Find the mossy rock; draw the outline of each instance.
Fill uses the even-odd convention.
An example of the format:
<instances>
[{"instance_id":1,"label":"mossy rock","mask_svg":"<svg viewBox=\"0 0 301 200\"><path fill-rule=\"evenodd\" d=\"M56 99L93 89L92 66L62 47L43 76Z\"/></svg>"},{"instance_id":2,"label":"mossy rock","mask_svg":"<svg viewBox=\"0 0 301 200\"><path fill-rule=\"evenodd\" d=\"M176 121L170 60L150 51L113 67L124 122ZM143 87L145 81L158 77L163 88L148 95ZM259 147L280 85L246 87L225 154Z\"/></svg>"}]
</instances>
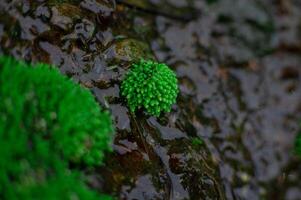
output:
<instances>
[{"instance_id":1,"label":"mossy rock","mask_svg":"<svg viewBox=\"0 0 301 200\"><path fill-rule=\"evenodd\" d=\"M151 52L151 50L148 44L144 42L134 39L121 39L111 46L105 53L110 61L114 63L127 62L136 62L140 60L140 58L151 59L155 58L154 57Z\"/></svg>"},{"instance_id":2,"label":"mossy rock","mask_svg":"<svg viewBox=\"0 0 301 200\"><path fill-rule=\"evenodd\" d=\"M71 4L65 3L61 3L63 4L53 5L52 9L51 7L52 15L52 16L50 20L51 24L55 25L55 26L59 27L64 30L68 30L72 28L74 24L77 20L81 20L83 17L82 11L76 6Z\"/></svg>"}]
</instances>

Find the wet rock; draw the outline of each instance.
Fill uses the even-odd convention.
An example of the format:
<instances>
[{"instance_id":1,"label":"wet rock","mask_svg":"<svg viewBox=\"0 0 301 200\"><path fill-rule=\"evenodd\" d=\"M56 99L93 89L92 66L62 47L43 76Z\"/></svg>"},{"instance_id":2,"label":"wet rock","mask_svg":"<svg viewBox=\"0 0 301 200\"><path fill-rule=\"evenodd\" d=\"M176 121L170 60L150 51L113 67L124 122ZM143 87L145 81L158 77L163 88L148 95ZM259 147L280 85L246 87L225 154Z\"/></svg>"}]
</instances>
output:
<instances>
[{"instance_id":1,"label":"wet rock","mask_svg":"<svg viewBox=\"0 0 301 200\"><path fill-rule=\"evenodd\" d=\"M192 20L196 17L197 13L195 9L194 10L194 6L193 2L189 2L181 0L182 1L170 1L172 0L166 1L158 1L154 0L150 1L146 0L117 0L117 2L122 3L131 7L133 7L147 11L155 14L164 16L168 18L183 21L187 21Z\"/></svg>"},{"instance_id":2,"label":"wet rock","mask_svg":"<svg viewBox=\"0 0 301 200\"><path fill-rule=\"evenodd\" d=\"M109 30L97 32L96 35L97 41L99 41L106 49L110 43L114 40L114 37L111 29L107 29Z\"/></svg>"},{"instance_id":3,"label":"wet rock","mask_svg":"<svg viewBox=\"0 0 301 200\"><path fill-rule=\"evenodd\" d=\"M153 180L152 182L153 177L149 175L147 175L139 177L135 183L136 187L132 189L129 187L123 187L122 192L121 198L132 199L141 199L148 200L163 199L165 195L164 192L165 191L158 192L154 186Z\"/></svg>"},{"instance_id":4,"label":"wet rock","mask_svg":"<svg viewBox=\"0 0 301 200\"><path fill-rule=\"evenodd\" d=\"M103 190L122 199L140 198L146 199L297 199L300 195L300 161L291 154L301 109L300 64L300 15L301 5L295 1L289 1L291 5L279 14L279 1L217 0L198 1L170 0L128 1L137 4L130 6L120 1L97 0L73 1L47 1L41 1L0 1L0 51L22 59L56 64L62 73L85 86L90 88L100 104L111 112L116 123L116 136L113 147L114 153L107 157L106 166L93 169L81 169L89 171L89 186L99 191ZM152 57L153 52L160 62L165 62L177 73L181 93L171 112L157 118L145 116L140 112L133 114L129 113L124 99L120 97L120 82L130 63L142 57ZM188 22L184 20L187 12L194 15L194 9L198 9L199 17ZM203 143L192 143L195 138L202 139ZM193 4L196 8L190 9Z\"/></svg>"},{"instance_id":5,"label":"wet rock","mask_svg":"<svg viewBox=\"0 0 301 200\"><path fill-rule=\"evenodd\" d=\"M49 26L45 24L39 19L33 19L30 17L26 17L24 18L20 16L20 19L18 19L24 22L22 23L20 23L21 33L21 38L27 40L31 40L40 34L49 30Z\"/></svg>"},{"instance_id":6,"label":"wet rock","mask_svg":"<svg viewBox=\"0 0 301 200\"><path fill-rule=\"evenodd\" d=\"M97 0L85 0L80 3L80 5L81 7L88 10L89 11L94 13L95 14L99 14L106 18L107 17L109 17L115 9L115 5L113 1Z\"/></svg>"},{"instance_id":7,"label":"wet rock","mask_svg":"<svg viewBox=\"0 0 301 200\"><path fill-rule=\"evenodd\" d=\"M74 25L74 30L73 32L69 34L64 36L62 39L63 40L73 40L80 39L86 41L92 38L93 35L95 30L95 26L94 23L86 19L82 19Z\"/></svg>"},{"instance_id":8,"label":"wet rock","mask_svg":"<svg viewBox=\"0 0 301 200\"><path fill-rule=\"evenodd\" d=\"M151 51L147 43L133 39L123 39L121 40L116 42L105 51L105 54L108 61L113 63L128 62L135 62L141 59L153 59L153 57L151 53Z\"/></svg>"},{"instance_id":9,"label":"wet rock","mask_svg":"<svg viewBox=\"0 0 301 200\"><path fill-rule=\"evenodd\" d=\"M67 3L65 4L74 4L74 5L80 2L82 0L48 0L47 3L49 5L53 6L63 4Z\"/></svg>"},{"instance_id":10,"label":"wet rock","mask_svg":"<svg viewBox=\"0 0 301 200\"><path fill-rule=\"evenodd\" d=\"M144 19L140 17L136 17L135 19L134 17L133 23L133 27L136 33L139 35L143 36L145 38L149 38L154 32L151 27L153 26L152 21Z\"/></svg>"},{"instance_id":11,"label":"wet rock","mask_svg":"<svg viewBox=\"0 0 301 200\"><path fill-rule=\"evenodd\" d=\"M130 125L130 121L129 114L128 116L129 111L128 109L120 105L111 105L112 114L115 118L115 122L116 128L120 129L118 130L123 130L130 131L131 129Z\"/></svg>"},{"instance_id":12,"label":"wet rock","mask_svg":"<svg viewBox=\"0 0 301 200\"><path fill-rule=\"evenodd\" d=\"M76 20L81 19L81 12L79 8L73 5L63 3L63 4L56 6L55 6L51 8L52 16L50 20L51 24L60 28L66 31L72 28L73 24Z\"/></svg>"},{"instance_id":13,"label":"wet rock","mask_svg":"<svg viewBox=\"0 0 301 200\"><path fill-rule=\"evenodd\" d=\"M45 6L42 6L42 5L38 7L35 12L35 16L41 18L41 20L46 22L47 21L50 19L51 15L51 13L49 7Z\"/></svg>"},{"instance_id":14,"label":"wet rock","mask_svg":"<svg viewBox=\"0 0 301 200\"><path fill-rule=\"evenodd\" d=\"M181 181L183 185L189 192L190 199L225 199L223 188L219 184L219 175L215 171L213 162L210 157L208 153L204 148L204 146L200 145L194 146L192 140L182 139L183 140L172 141L169 147L168 155L170 155L169 164L172 171L176 174L180 176ZM198 184L191 184L196 182Z\"/></svg>"}]
</instances>

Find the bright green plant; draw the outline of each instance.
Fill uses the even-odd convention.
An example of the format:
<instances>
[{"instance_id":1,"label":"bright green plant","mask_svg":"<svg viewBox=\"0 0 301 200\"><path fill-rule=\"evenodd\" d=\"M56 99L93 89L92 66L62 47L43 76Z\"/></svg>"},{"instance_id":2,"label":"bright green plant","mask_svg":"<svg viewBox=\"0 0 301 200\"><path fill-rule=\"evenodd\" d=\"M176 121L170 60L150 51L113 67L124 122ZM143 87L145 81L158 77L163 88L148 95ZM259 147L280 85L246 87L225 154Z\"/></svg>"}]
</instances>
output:
<instances>
[{"instance_id":1,"label":"bright green plant","mask_svg":"<svg viewBox=\"0 0 301 200\"><path fill-rule=\"evenodd\" d=\"M29 131L33 134L39 134L49 140L62 155L67 159L74 162L84 162L87 164L100 164L103 158L103 152L111 149L111 141L113 130L111 120L109 114L101 110L90 91L76 84L71 80L61 75L59 71L54 68L50 70L45 64L39 64L35 65L35 69L29 67L23 62L17 62L11 59L0 57L0 63L1 67L0 84L1 109L2 117L6 123L11 127L19 125L21 129Z\"/></svg>"},{"instance_id":2,"label":"bright green plant","mask_svg":"<svg viewBox=\"0 0 301 200\"><path fill-rule=\"evenodd\" d=\"M43 64L38 64L30 66L23 62L14 60L0 55L0 176L0 199L47 199L99 199L100 195L87 187L79 173L68 168L70 162L91 165L101 164L105 151L110 151L113 131L112 124L109 114L101 110L90 92L60 74L58 70ZM108 199L108 196L101 199Z\"/></svg>"},{"instance_id":3,"label":"bright green plant","mask_svg":"<svg viewBox=\"0 0 301 200\"><path fill-rule=\"evenodd\" d=\"M100 199L107 200L112 199L90 189L85 185L84 178L80 173L74 170L70 171L68 168L68 163L51 149L51 145L48 141L38 135L34 136L21 129L18 131L18 127L8 129L6 126L5 130L8 132L1 134L0 141L0 199L5 200L27 200L36 199L53 200L57 199L61 200L70 199L79 199L96 200ZM0 126L2 131L4 129L5 125L1 122Z\"/></svg>"},{"instance_id":4,"label":"bright green plant","mask_svg":"<svg viewBox=\"0 0 301 200\"><path fill-rule=\"evenodd\" d=\"M122 83L121 88L121 94L126 97L130 109L133 113L137 109L144 108L148 114L152 115L159 116L161 112L169 112L171 108L172 104L176 103L176 98L178 93L178 89L177 80L175 73L166 65L162 63L158 63L153 61L147 61L141 60L140 62L131 66L130 70Z\"/></svg>"}]
</instances>

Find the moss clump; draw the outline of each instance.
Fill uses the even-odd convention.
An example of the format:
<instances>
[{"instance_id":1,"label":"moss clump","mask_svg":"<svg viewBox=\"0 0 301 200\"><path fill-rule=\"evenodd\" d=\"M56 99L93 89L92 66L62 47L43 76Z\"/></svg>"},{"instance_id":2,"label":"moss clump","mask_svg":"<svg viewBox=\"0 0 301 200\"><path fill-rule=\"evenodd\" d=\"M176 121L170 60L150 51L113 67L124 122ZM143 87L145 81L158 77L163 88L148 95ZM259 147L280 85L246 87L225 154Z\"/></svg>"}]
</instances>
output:
<instances>
[{"instance_id":1,"label":"moss clump","mask_svg":"<svg viewBox=\"0 0 301 200\"><path fill-rule=\"evenodd\" d=\"M113 130L111 120L108 113L100 110L99 106L91 93L60 74L58 70L43 64L37 64L32 67L20 61L16 61L8 57L0 56L0 97L1 101L0 108L0 199L99 199L99 194L86 187L79 173L68 169L69 162L91 165L101 164L105 150L109 152Z\"/></svg>"},{"instance_id":2,"label":"moss clump","mask_svg":"<svg viewBox=\"0 0 301 200\"><path fill-rule=\"evenodd\" d=\"M103 158L103 151L110 150L111 141L113 130L110 117L108 113L101 110L90 91L77 85L66 77L62 76L58 70L54 69L50 69L47 65L41 64L35 65L35 69L29 67L23 62L18 62L2 57L0 59L1 70L0 81L0 96L3 103L1 105L1 119L6 124L6 128L18 127L23 131L32 134L37 134L48 139L63 156L68 160L75 162L83 162L87 164L100 164Z\"/></svg>"},{"instance_id":3,"label":"moss clump","mask_svg":"<svg viewBox=\"0 0 301 200\"><path fill-rule=\"evenodd\" d=\"M133 113L137 109L144 108L149 115L159 116L161 112L170 112L171 106L176 102L176 98L178 93L177 79L175 74L168 66L164 64L151 61L146 61L142 60L138 63L132 65L130 70L122 83L121 88L122 95L126 97L130 109Z\"/></svg>"}]
</instances>

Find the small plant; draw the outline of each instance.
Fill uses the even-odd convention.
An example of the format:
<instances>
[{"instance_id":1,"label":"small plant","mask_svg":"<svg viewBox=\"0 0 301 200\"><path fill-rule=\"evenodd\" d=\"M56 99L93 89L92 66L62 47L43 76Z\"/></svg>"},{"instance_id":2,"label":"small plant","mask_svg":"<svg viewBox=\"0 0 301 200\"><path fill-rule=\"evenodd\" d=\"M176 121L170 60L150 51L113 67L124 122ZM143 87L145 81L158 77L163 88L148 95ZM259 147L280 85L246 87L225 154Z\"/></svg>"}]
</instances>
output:
<instances>
[{"instance_id":1,"label":"small plant","mask_svg":"<svg viewBox=\"0 0 301 200\"><path fill-rule=\"evenodd\" d=\"M191 141L193 146L195 147L199 147L203 145L204 143L204 142L201 138L195 137L193 137Z\"/></svg>"},{"instance_id":2,"label":"small plant","mask_svg":"<svg viewBox=\"0 0 301 200\"><path fill-rule=\"evenodd\" d=\"M144 108L149 115L159 116L162 111L166 112L170 112L171 106L176 102L176 98L179 90L178 91L177 79L175 73L166 65L162 63L158 63L153 61L149 61L141 60L140 62L131 66L131 68L121 86L121 94L126 97L131 112L135 112L136 109Z\"/></svg>"},{"instance_id":3,"label":"small plant","mask_svg":"<svg viewBox=\"0 0 301 200\"><path fill-rule=\"evenodd\" d=\"M98 199L101 195L86 186L79 172L68 169L69 163L82 163L86 165L94 165L101 164L105 151L110 151L113 132L112 122L109 114L101 109L89 91L76 84L66 77L62 76L59 71L44 64L38 64L30 66L23 62L14 60L8 57L0 56L0 183L0 199L58 199Z\"/></svg>"}]
</instances>

